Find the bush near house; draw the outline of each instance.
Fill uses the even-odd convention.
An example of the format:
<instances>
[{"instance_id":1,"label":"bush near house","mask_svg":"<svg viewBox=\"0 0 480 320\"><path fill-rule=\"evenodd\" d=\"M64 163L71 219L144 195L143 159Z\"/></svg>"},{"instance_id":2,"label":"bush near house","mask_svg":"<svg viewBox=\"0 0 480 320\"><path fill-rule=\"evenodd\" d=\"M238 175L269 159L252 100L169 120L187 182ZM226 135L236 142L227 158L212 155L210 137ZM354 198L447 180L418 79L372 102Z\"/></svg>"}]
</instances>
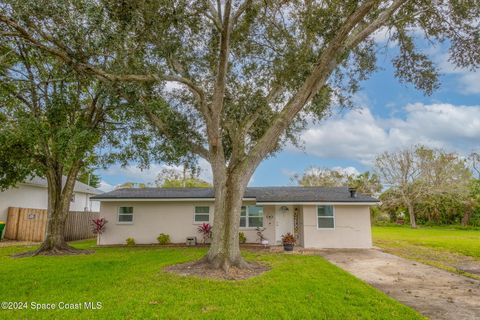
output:
<instances>
[{"instance_id":1,"label":"bush near house","mask_svg":"<svg viewBox=\"0 0 480 320\"><path fill-rule=\"evenodd\" d=\"M128 246L132 246L136 244L135 240L133 240L135 239L130 237L126 239L126 245Z\"/></svg>"},{"instance_id":2,"label":"bush near house","mask_svg":"<svg viewBox=\"0 0 480 320\"><path fill-rule=\"evenodd\" d=\"M239 240L240 244L245 244L247 239L244 233L243 232L239 232Z\"/></svg>"},{"instance_id":3,"label":"bush near house","mask_svg":"<svg viewBox=\"0 0 480 320\"><path fill-rule=\"evenodd\" d=\"M165 245L170 243L170 236L167 234L162 233L157 237L157 241L158 241L160 245Z\"/></svg>"}]
</instances>

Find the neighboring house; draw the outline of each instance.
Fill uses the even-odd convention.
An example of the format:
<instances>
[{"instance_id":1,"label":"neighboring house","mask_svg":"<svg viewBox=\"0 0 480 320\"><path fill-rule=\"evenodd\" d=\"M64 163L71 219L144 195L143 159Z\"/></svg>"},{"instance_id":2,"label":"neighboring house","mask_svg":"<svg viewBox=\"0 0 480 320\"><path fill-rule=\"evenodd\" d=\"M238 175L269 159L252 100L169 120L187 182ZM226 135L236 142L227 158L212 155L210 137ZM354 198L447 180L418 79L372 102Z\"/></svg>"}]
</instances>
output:
<instances>
[{"instance_id":1,"label":"neighboring house","mask_svg":"<svg viewBox=\"0 0 480 320\"><path fill-rule=\"evenodd\" d=\"M308 248L368 248L372 247L370 217L370 206L378 204L377 199L361 194L351 193L348 188L298 187L256 187L246 189L240 220L240 231L246 235L248 243L258 242L256 227L265 227L264 235L271 244L280 244L282 235L290 232L298 238L298 245ZM195 236L201 239L197 231L199 224L206 223L213 224L214 206L214 193L212 188L175 188L171 189L153 188L121 189L93 197L101 202L100 215L109 222L100 239L100 244L123 244L127 238L132 237L139 244L155 243L157 236L161 233L169 234L172 242L177 243L185 242L187 237Z\"/></svg>"},{"instance_id":2,"label":"neighboring house","mask_svg":"<svg viewBox=\"0 0 480 320\"><path fill-rule=\"evenodd\" d=\"M20 183L15 187L0 193L0 221L5 221L7 217L8 207L16 207L40 209L47 209L48 198L47 189L47 182L45 178L35 177ZM71 200L70 209L72 211L89 211L98 212L100 208L98 201L90 201L92 196L101 194L103 192L99 190L77 181L75 185L74 192Z\"/></svg>"}]
</instances>

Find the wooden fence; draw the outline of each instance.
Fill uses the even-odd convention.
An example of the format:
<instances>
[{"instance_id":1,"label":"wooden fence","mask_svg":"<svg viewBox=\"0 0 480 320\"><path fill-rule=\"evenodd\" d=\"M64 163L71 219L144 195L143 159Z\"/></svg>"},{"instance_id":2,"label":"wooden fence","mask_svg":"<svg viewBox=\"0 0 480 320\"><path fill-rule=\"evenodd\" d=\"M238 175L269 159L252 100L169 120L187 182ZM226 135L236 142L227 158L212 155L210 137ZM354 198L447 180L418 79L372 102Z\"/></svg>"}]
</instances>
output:
<instances>
[{"instance_id":1,"label":"wooden fence","mask_svg":"<svg viewBox=\"0 0 480 320\"><path fill-rule=\"evenodd\" d=\"M29 241L42 241L45 239L45 235L48 217L47 210L39 209L9 207L4 238L12 240ZM91 229L91 220L98 217L100 213L88 212L69 212L67 218L64 236L67 241L86 239L95 237Z\"/></svg>"}]
</instances>

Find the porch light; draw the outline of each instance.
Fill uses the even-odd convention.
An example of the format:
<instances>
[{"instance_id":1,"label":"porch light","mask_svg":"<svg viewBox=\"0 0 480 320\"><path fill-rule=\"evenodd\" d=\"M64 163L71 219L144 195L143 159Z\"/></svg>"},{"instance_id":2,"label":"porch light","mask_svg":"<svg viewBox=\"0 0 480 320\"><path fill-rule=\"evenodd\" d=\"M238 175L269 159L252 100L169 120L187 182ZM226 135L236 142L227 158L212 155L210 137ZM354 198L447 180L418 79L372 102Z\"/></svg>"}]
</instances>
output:
<instances>
[{"instance_id":1,"label":"porch light","mask_svg":"<svg viewBox=\"0 0 480 320\"><path fill-rule=\"evenodd\" d=\"M290 209L286 206L283 206L279 209L283 212L288 212L289 210Z\"/></svg>"}]
</instances>

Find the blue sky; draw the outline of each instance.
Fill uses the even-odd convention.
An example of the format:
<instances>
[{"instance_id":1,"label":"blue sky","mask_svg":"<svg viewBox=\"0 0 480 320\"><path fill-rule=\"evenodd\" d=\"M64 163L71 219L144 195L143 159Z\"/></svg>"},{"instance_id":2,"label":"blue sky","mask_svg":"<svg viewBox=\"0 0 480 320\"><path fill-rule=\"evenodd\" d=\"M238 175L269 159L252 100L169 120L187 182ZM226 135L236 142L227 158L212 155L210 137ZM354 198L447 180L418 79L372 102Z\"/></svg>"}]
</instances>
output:
<instances>
[{"instance_id":1,"label":"blue sky","mask_svg":"<svg viewBox=\"0 0 480 320\"><path fill-rule=\"evenodd\" d=\"M332 116L313 126L308 127L302 135L303 150L290 147L263 162L253 176L250 185L257 186L292 185L291 176L296 173L301 173L311 167L341 168L361 172L372 169L372 161L376 154L420 143L429 146L465 154L475 150L480 151L480 72L467 70L457 69L450 63L444 47L432 47L418 43L422 49L436 64L441 74L441 87L430 96L425 96L410 85L401 84L394 76L390 61L396 52L395 44L386 44L384 36L380 33L376 39L378 44L386 47L386 51L378 58L380 70L368 80L362 83L362 90L355 96L355 109L334 109ZM150 169L141 171L133 164L125 168L114 166L97 172L102 178L102 189L108 191L118 184L128 181L151 183L164 164L153 164ZM211 176L208 164L200 161L203 178L209 180Z\"/></svg>"}]
</instances>

